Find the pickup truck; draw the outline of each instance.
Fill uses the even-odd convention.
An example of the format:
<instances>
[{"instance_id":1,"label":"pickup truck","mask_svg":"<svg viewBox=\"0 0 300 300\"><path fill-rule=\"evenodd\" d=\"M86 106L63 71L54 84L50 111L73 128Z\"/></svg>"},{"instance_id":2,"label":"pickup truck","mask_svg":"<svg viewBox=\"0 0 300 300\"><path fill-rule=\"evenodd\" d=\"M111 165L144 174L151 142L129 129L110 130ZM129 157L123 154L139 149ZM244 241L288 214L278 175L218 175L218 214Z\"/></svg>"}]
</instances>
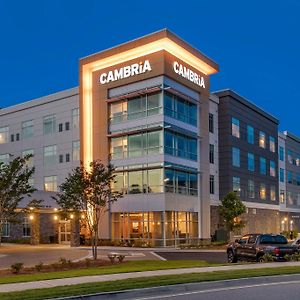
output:
<instances>
[{"instance_id":1,"label":"pickup truck","mask_svg":"<svg viewBox=\"0 0 300 300\"><path fill-rule=\"evenodd\" d=\"M234 263L240 260L255 261L262 262L264 254L268 253L271 254L276 261L284 260L284 256L287 254L290 255L298 252L298 248L295 246L289 245L287 239L283 235L273 234L248 234L239 239L234 242L229 244L227 248L227 257L229 263Z\"/></svg>"}]
</instances>

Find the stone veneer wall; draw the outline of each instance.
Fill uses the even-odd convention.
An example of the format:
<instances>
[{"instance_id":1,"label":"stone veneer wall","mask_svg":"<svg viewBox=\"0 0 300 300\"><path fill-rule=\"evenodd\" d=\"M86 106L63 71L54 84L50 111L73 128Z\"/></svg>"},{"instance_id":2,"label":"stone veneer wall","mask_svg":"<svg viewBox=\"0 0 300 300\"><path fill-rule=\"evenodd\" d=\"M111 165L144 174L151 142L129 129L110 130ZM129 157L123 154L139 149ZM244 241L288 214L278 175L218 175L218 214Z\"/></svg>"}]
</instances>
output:
<instances>
[{"instance_id":1,"label":"stone veneer wall","mask_svg":"<svg viewBox=\"0 0 300 300\"><path fill-rule=\"evenodd\" d=\"M50 213L42 213L37 217L35 212L34 215L35 219L32 221L31 230L31 234L35 234L34 244L38 244L38 239L40 243L44 243L57 242L58 228L58 222L53 219L54 214ZM23 218L24 214L20 214L20 222L15 224L10 224L10 237L2 237L2 242L20 241L29 243L32 241L32 237L23 237ZM39 229L39 233L35 232ZM38 220L38 224L36 223Z\"/></svg>"},{"instance_id":2,"label":"stone veneer wall","mask_svg":"<svg viewBox=\"0 0 300 300\"><path fill-rule=\"evenodd\" d=\"M242 235L249 233L280 233L280 215L277 210L261 209L255 208L257 209L248 208L246 213L242 216L242 220L246 221L246 226L242 229L241 234ZM222 219L219 214L217 206L211 206L211 233L214 234L216 230L224 228Z\"/></svg>"}]
</instances>

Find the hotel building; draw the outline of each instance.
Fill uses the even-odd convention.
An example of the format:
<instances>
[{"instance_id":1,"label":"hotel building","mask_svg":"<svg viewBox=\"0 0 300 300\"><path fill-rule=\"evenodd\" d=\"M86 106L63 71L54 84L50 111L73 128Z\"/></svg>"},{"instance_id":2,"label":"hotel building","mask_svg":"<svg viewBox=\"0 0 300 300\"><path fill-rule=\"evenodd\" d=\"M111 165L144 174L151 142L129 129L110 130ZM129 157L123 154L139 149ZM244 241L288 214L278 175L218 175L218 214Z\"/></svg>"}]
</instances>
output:
<instances>
[{"instance_id":1,"label":"hotel building","mask_svg":"<svg viewBox=\"0 0 300 300\"><path fill-rule=\"evenodd\" d=\"M12 157L29 153L35 154L30 163L37 168L31 183L39 190L32 196L44 200L42 209L30 219L30 215L22 216L23 222L17 225L5 223L3 240L32 239L36 242L69 242L72 238L70 220L61 218L57 211L59 208L51 197L66 177L81 161L88 168L90 162L97 159L114 164L117 182L112 188L123 192L124 197L112 205L102 221L100 228L100 239L141 241L156 246L172 246L182 242L191 243L210 238L223 224L217 212L217 206L224 195L233 190L237 192L247 207L245 231L260 231L277 232L281 230L281 219L286 218L285 224L296 226L296 222L290 223L290 217L299 215L300 209L296 200L291 204L285 201L286 193L297 194L290 186L280 182L278 173L282 165L286 173L290 171L280 159L277 149L281 144L297 153L297 142L287 134L278 134L278 120L229 89L211 94L209 87L209 76L218 72L218 65L206 56L169 31L162 30L152 34L81 59L79 68L80 80L78 87L0 110L0 161L7 163ZM28 199L23 200L20 207L25 206ZM282 200L282 189L285 194Z\"/></svg>"}]
</instances>

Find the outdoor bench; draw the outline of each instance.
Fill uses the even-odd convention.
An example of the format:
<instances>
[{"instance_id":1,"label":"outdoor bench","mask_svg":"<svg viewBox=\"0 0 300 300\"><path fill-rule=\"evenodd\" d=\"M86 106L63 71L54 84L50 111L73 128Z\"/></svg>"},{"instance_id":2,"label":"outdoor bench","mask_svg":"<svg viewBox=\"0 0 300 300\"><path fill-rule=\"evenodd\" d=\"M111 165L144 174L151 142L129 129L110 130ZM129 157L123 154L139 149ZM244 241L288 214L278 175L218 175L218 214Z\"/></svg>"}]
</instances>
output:
<instances>
[{"instance_id":1,"label":"outdoor bench","mask_svg":"<svg viewBox=\"0 0 300 300\"><path fill-rule=\"evenodd\" d=\"M131 255L127 253L123 253L109 252L111 253L107 253L109 254L107 255L111 262L113 263L117 260L116 259L120 262L122 262L124 260L126 256L130 256Z\"/></svg>"}]
</instances>

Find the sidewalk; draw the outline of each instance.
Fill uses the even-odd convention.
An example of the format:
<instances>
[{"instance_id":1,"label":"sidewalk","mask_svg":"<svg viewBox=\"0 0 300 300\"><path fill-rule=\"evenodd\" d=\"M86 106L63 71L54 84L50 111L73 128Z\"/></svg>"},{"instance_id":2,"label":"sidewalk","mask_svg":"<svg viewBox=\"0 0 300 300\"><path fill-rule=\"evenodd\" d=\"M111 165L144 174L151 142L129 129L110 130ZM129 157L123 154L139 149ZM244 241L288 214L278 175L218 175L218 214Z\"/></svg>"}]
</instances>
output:
<instances>
[{"instance_id":1,"label":"sidewalk","mask_svg":"<svg viewBox=\"0 0 300 300\"><path fill-rule=\"evenodd\" d=\"M22 291L30 289L35 289L56 287L60 286L73 285L85 283L101 282L110 281L121 280L125 279L147 277L167 275L176 275L194 273L201 273L217 271L240 270L249 270L267 268L287 267L296 266L300 266L300 262L280 262L278 263L268 263L240 265L234 265L211 267L186 268L178 269L161 270L153 271L138 272L126 273L122 273L106 275L101 275L78 277L58 279L40 281L20 283L0 284L0 292L7 292Z\"/></svg>"}]
</instances>

